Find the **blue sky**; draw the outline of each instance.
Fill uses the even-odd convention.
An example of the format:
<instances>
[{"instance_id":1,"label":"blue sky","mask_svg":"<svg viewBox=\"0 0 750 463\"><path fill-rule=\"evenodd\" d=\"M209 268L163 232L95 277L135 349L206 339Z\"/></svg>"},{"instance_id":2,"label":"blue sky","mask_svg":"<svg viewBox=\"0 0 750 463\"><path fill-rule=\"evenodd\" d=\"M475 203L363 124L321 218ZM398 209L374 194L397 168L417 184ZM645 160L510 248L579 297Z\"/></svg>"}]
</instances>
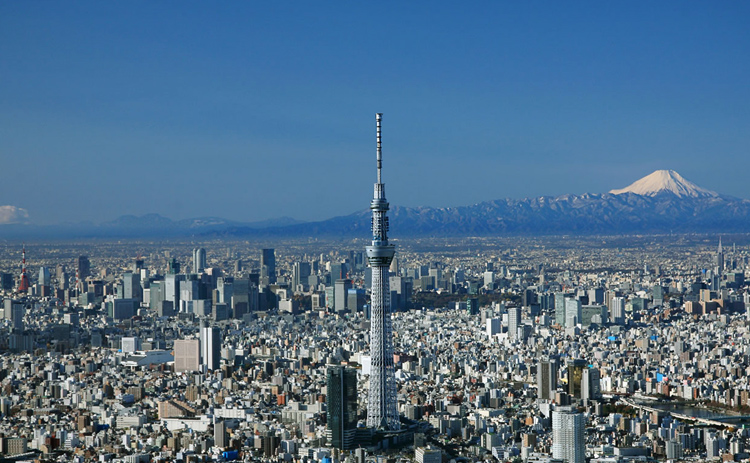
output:
<instances>
[{"instance_id":1,"label":"blue sky","mask_svg":"<svg viewBox=\"0 0 750 463\"><path fill-rule=\"evenodd\" d=\"M734 196L749 197L746 177L750 164L750 3L744 2L385 2L0 2L0 203L26 209L32 222L107 221L124 214L158 213L174 219L213 215L247 222L286 215L305 220L323 219L367 208L374 179L374 113L383 112L384 178L392 205L458 206L497 198L603 192L625 186L656 169L673 169L701 186Z\"/></svg>"}]
</instances>

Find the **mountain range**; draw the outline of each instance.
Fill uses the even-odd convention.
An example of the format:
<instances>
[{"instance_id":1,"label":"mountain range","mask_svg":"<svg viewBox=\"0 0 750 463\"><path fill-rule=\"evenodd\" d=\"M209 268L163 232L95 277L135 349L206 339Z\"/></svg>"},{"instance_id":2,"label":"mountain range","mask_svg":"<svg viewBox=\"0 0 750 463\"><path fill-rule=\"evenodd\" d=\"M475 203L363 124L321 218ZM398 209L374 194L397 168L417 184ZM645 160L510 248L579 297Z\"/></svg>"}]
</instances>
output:
<instances>
[{"instance_id":1,"label":"mountain range","mask_svg":"<svg viewBox=\"0 0 750 463\"><path fill-rule=\"evenodd\" d=\"M389 212L392 237L535 235L559 235L564 234L585 235L596 234L745 232L750 231L750 200L723 195L698 186L671 170L659 170L623 188L600 194L565 195L488 201L469 206L440 208L393 206ZM84 224L50 227L37 227L29 225L7 225L0 227L0 235L6 236L24 233L35 236L120 237L126 238L167 237L294 237L369 237L371 212L367 209L350 214L316 222L300 222L287 217L262 222L242 223L211 217L174 221L156 214L141 216L123 216L114 221L98 225Z\"/></svg>"}]
</instances>

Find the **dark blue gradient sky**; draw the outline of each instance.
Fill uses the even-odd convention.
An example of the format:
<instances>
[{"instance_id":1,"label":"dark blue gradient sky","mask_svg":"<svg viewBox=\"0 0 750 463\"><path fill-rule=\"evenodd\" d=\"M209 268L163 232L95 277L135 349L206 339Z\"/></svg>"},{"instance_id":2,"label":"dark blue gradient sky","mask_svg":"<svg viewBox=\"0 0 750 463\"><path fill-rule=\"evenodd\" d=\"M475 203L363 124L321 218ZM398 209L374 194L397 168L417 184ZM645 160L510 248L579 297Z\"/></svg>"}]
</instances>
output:
<instances>
[{"instance_id":1,"label":"dark blue gradient sky","mask_svg":"<svg viewBox=\"0 0 750 463\"><path fill-rule=\"evenodd\" d=\"M375 112L384 112L384 178L392 205L457 206L500 198L606 191L625 186L656 169L673 169L700 186L735 196L749 197L750 150L750 3L746 2L352 2L5 2L0 2L0 204L25 208L33 222L106 221L124 214L159 213L174 219L213 215L246 222L285 215L305 220L323 219L367 208L375 175Z\"/></svg>"}]
</instances>

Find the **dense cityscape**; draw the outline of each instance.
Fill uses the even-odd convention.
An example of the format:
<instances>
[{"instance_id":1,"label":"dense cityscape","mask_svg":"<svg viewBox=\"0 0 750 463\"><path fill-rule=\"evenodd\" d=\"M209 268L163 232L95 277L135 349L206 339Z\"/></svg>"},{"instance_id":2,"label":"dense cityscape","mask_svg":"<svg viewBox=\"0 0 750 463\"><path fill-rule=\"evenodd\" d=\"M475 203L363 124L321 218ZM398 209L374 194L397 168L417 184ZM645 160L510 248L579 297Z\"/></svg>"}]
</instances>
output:
<instances>
[{"instance_id":1,"label":"dense cityscape","mask_svg":"<svg viewBox=\"0 0 750 463\"><path fill-rule=\"evenodd\" d=\"M393 357L400 427L394 431L367 425L368 384L372 369L370 350L370 274L364 242L341 243L307 240L270 248L271 243L236 242L28 244L5 245L2 262L3 308L1 429L3 454L16 460L135 461L367 461L380 458L397 461L622 461L746 459L749 386L746 378L750 351L745 273L750 257L746 243L738 246L715 236L532 238L441 240L396 240L398 250L389 267L390 298L393 311Z\"/></svg>"}]
</instances>

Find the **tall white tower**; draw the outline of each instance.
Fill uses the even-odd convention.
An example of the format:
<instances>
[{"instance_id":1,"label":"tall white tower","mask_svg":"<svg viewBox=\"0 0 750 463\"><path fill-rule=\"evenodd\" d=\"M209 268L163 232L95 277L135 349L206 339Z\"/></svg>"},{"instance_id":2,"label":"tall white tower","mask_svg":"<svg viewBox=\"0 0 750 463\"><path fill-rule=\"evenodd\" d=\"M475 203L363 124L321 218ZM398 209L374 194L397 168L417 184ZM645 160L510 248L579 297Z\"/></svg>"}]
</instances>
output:
<instances>
[{"instance_id":1,"label":"tall white tower","mask_svg":"<svg viewBox=\"0 0 750 463\"><path fill-rule=\"evenodd\" d=\"M562 460L566 463L585 463L584 422L583 415L575 412L572 407L558 407L552 414L552 426L553 438L552 453L553 458Z\"/></svg>"},{"instance_id":2,"label":"tall white tower","mask_svg":"<svg viewBox=\"0 0 750 463\"><path fill-rule=\"evenodd\" d=\"M387 232L389 227L387 213L389 207L381 174L382 163L381 138L381 126L382 114L378 113L376 117L377 133L377 182L374 186L374 196L370 206L372 213L372 245L366 247L367 258L372 269L371 300L371 331L370 335L371 351L371 368L367 420L367 426L385 430L398 430L400 426L396 396L396 388L393 353L389 276L389 268L395 253L395 246L388 244Z\"/></svg>"}]
</instances>

